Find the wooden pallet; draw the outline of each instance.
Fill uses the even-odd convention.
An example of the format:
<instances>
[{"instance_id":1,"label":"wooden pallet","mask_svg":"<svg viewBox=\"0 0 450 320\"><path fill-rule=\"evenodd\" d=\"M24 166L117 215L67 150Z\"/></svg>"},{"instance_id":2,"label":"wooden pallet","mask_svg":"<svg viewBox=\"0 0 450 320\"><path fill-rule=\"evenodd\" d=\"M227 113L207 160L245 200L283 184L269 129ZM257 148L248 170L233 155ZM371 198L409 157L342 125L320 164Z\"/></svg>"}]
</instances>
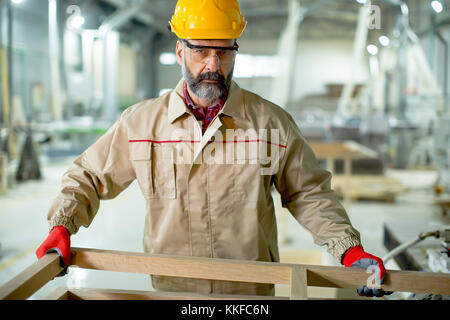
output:
<instances>
[{"instance_id":1,"label":"wooden pallet","mask_svg":"<svg viewBox=\"0 0 450 320\"><path fill-rule=\"evenodd\" d=\"M352 200L372 200L390 202L394 202L397 195L407 192L409 190L396 179L380 175L352 175L350 178L350 189L346 191ZM334 175L332 179L332 187L341 198L342 198L347 187L346 177L341 175Z\"/></svg>"},{"instance_id":2,"label":"wooden pallet","mask_svg":"<svg viewBox=\"0 0 450 320\"><path fill-rule=\"evenodd\" d=\"M184 277L203 279L250 282L291 285L290 299L308 300L307 286L338 288L356 288L366 284L370 275L364 270L351 268L297 264L261 262L224 259L214 259L165 255L158 255L104 250L73 248L73 257L71 263L71 267L109 271ZM287 297L271 297L240 295L204 295L192 293L179 293L152 291L141 291L59 288L50 295L47 299L134 299L165 300L204 299L287 299ZM55 253L46 255L0 288L0 299L11 299L18 300L27 299L47 283L60 274L63 269L60 265L60 257ZM408 271L388 270L382 289L390 291L443 294L450 295L450 274Z\"/></svg>"},{"instance_id":3,"label":"wooden pallet","mask_svg":"<svg viewBox=\"0 0 450 320\"><path fill-rule=\"evenodd\" d=\"M311 141L310 145L314 152L315 156L319 159L326 159L327 163L327 168L334 176L335 172L335 160L340 159L344 161L344 169L343 188L341 188L341 192L344 202L344 207L349 207L352 199L351 192L353 189L351 186L350 179L352 175L352 161L360 159L374 159L378 157L377 152L353 141Z\"/></svg>"}]
</instances>

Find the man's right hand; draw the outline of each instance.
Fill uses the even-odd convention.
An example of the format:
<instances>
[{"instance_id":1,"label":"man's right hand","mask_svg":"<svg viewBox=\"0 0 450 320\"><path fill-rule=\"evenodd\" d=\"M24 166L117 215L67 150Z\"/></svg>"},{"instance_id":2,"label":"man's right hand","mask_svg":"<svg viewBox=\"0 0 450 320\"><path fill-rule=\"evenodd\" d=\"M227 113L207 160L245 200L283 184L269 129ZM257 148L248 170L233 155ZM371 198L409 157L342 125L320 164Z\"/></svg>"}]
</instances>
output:
<instances>
[{"instance_id":1,"label":"man's right hand","mask_svg":"<svg viewBox=\"0 0 450 320\"><path fill-rule=\"evenodd\" d=\"M57 252L61 258L64 264L63 268L70 265L70 260L71 256L70 249L70 236L68 230L63 226L57 226L52 229L50 233L46 239L36 251L36 255L38 259L42 258L46 253Z\"/></svg>"}]
</instances>

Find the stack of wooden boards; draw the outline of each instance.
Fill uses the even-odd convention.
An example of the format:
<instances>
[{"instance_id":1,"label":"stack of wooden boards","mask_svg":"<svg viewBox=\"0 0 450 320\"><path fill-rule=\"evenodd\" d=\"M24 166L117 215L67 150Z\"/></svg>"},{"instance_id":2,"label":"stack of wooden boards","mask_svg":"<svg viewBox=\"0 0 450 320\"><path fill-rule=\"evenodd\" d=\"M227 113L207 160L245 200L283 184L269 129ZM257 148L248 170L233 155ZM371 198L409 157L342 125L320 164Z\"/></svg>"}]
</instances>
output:
<instances>
[{"instance_id":1,"label":"stack of wooden boards","mask_svg":"<svg viewBox=\"0 0 450 320\"><path fill-rule=\"evenodd\" d=\"M375 159L379 156L377 152L353 141L313 141L309 143L318 159L326 159L327 163L327 169L333 174L332 183L332 188L344 199L346 206L353 200L369 200L394 201L397 194L404 192L408 190L397 180L383 175L353 175L351 162L360 159ZM336 175L334 170L335 160L344 160L344 175Z\"/></svg>"},{"instance_id":2,"label":"stack of wooden boards","mask_svg":"<svg viewBox=\"0 0 450 320\"><path fill-rule=\"evenodd\" d=\"M382 175L352 175L350 178L350 190L347 191L351 200L370 200L390 202L394 202L397 195L404 193L409 190L399 180ZM343 197L346 186L345 181L345 177L342 175L334 175L332 181L332 187L339 196Z\"/></svg>"}]
</instances>

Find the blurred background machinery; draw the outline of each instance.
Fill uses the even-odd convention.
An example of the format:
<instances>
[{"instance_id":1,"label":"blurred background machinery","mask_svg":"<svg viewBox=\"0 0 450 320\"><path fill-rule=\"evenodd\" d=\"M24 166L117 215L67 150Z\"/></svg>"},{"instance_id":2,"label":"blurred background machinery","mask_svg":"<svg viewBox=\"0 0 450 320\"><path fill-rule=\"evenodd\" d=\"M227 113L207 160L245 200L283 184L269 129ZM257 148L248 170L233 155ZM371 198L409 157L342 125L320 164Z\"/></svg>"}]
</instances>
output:
<instances>
[{"instance_id":1,"label":"blurred background machinery","mask_svg":"<svg viewBox=\"0 0 450 320\"><path fill-rule=\"evenodd\" d=\"M281 105L292 113L309 139L354 140L379 152L381 156L377 160L354 162L355 170L381 172L386 165L398 169L436 164L431 139L438 127L437 120L448 113L448 53L447 34L448 12L445 1L408 1L390 0L368 1L359 0L335 1L330 0L312 1L284 0L279 2L243 0L241 6L250 24L241 40L243 45L237 60L235 78L238 83ZM14 128L29 126L39 142L51 138L48 145L42 145L46 154L53 156L79 153L108 128L125 108L140 100L157 96L172 87L179 74L173 53L174 37L166 28L176 1L110 0L87 1L77 0L32 1L24 0L1 0L2 120L2 143L10 158L18 158L26 129L19 135Z\"/></svg>"}]
</instances>

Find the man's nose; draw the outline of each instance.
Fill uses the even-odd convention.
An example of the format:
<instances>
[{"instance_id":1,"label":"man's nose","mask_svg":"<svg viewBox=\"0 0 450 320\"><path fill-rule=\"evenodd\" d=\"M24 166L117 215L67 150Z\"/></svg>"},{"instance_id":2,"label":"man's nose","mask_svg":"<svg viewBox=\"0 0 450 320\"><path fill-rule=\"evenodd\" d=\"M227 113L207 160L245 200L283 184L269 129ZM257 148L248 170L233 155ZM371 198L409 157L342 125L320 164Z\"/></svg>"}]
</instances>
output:
<instances>
[{"instance_id":1,"label":"man's nose","mask_svg":"<svg viewBox=\"0 0 450 320\"><path fill-rule=\"evenodd\" d=\"M217 54L214 52L215 53L211 53L207 59L207 63L206 66L207 70L212 72L216 72L219 70L220 66L220 60Z\"/></svg>"}]
</instances>

